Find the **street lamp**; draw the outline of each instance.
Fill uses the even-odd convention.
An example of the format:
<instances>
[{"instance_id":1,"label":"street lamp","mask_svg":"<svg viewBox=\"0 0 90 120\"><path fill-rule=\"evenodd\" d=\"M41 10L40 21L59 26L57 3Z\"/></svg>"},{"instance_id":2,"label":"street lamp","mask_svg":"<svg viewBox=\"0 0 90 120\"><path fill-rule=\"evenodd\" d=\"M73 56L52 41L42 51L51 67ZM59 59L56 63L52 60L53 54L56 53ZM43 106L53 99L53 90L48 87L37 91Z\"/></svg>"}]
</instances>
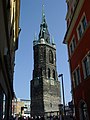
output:
<instances>
[{"instance_id":1,"label":"street lamp","mask_svg":"<svg viewBox=\"0 0 90 120\"><path fill-rule=\"evenodd\" d=\"M62 89L63 101L63 106L64 116L66 116L65 107L65 102L64 91L64 87L63 78L63 74L59 74L58 78L59 77L61 77L62 83Z\"/></svg>"}]
</instances>

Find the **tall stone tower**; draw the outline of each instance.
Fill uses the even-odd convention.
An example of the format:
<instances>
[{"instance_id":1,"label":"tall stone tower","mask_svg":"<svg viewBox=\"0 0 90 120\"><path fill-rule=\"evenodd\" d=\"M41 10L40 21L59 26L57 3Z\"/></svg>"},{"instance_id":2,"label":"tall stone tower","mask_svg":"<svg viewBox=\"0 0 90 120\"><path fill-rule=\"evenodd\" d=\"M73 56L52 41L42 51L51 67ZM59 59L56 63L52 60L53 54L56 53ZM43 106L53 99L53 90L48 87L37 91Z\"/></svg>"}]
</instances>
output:
<instances>
[{"instance_id":1,"label":"tall stone tower","mask_svg":"<svg viewBox=\"0 0 90 120\"><path fill-rule=\"evenodd\" d=\"M48 28L45 17L44 11L44 7L43 5L42 16L42 21L40 25L40 32L38 38L39 39L34 38L33 44L34 58L34 62L33 79L31 81L31 115L34 116L40 116L45 115L43 116L57 115L59 114L59 110L58 105L59 105L61 101L60 94L60 81L59 83L57 74L56 65L56 46L53 38L50 42L50 35L48 29Z\"/></svg>"}]
</instances>

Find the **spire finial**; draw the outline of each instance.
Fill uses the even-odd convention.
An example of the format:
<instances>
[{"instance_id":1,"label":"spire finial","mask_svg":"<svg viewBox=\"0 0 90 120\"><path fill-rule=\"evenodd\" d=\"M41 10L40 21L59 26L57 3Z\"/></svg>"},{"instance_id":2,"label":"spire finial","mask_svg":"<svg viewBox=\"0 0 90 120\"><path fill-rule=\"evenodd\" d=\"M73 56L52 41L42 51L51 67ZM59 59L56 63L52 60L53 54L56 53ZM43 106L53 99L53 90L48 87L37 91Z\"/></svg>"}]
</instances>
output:
<instances>
[{"instance_id":1,"label":"spire finial","mask_svg":"<svg viewBox=\"0 0 90 120\"><path fill-rule=\"evenodd\" d=\"M44 22L45 15L44 8L44 0L42 0L42 22Z\"/></svg>"}]
</instances>

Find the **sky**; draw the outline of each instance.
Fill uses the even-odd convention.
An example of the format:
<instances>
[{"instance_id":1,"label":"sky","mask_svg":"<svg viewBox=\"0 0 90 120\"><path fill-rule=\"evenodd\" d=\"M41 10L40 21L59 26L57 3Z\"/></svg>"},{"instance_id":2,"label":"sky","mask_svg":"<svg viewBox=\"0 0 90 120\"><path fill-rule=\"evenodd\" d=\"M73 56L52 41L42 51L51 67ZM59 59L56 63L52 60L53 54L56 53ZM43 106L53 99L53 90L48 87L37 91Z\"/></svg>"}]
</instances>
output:
<instances>
[{"instance_id":1,"label":"sky","mask_svg":"<svg viewBox=\"0 0 90 120\"><path fill-rule=\"evenodd\" d=\"M20 9L20 24L21 32L19 38L19 44L18 49L16 52L15 64L14 77L14 88L16 95L17 98L30 99L30 80L32 80L33 62L33 43L35 32L37 36L38 37L40 29L40 26L42 18L42 0L21 0ZM57 70L58 74L63 74L64 85L65 99L65 103L68 103L71 99L71 95L70 91L71 91L70 77L70 73L68 59L67 47L64 43L63 45L63 41L67 27L66 29L66 20L65 22L66 12L67 8L65 0L44 0L44 7L47 25L48 25L48 29L51 37L53 36L55 41L56 47L57 66ZM60 77L59 80L61 81Z\"/></svg>"}]
</instances>

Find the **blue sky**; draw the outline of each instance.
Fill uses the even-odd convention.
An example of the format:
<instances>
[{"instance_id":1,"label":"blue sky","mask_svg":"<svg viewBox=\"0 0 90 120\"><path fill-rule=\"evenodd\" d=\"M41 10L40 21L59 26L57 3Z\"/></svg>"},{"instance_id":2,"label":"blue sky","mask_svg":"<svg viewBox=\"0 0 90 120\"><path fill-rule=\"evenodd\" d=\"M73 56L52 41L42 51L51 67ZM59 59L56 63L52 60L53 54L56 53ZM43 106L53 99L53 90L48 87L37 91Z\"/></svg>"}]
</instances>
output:
<instances>
[{"instance_id":1,"label":"blue sky","mask_svg":"<svg viewBox=\"0 0 90 120\"><path fill-rule=\"evenodd\" d=\"M20 17L20 23L21 31L19 39L19 47L17 51L16 52L15 64L14 81L14 88L16 93L16 97L18 98L22 98L29 99L30 97L30 80L32 79L33 63L33 45L34 35L36 32L37 38L39 33L40 28L40 24L42 19L42 0L21 0ZM62 73L64 78L64 79L65 99L66 103L71 100L71 95L70 91L71 91L70 79L69 66L68 59L67 46L61 42L63 42L63 41L66 30L66 23L65 19L66 15L66 9L67 9L65 1L67 0L45 0L44 3L45 7L45 11L46 21L48 25L48 28L50 35L54 37L56 45L57 55L57 70L58 74ZM60 81L60 78L59 79Z\"/></svg>"}]
</instances>

